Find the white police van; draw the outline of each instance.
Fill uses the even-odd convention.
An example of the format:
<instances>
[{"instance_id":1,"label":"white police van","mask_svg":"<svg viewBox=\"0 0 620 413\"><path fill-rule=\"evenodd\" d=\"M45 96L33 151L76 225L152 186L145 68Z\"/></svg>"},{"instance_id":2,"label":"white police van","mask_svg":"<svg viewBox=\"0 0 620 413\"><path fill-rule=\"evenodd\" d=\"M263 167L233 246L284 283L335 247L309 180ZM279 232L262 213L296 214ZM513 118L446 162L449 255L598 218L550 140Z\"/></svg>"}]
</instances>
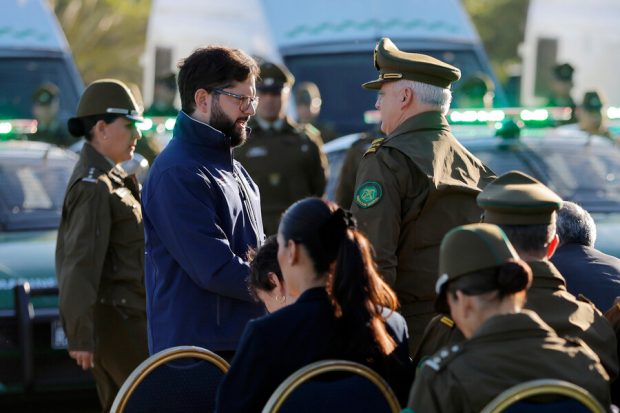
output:
<instances>
[{"instance_id":1,"label":"white police van","mask_svg":"<svg viewBox=\"0 0 620 413\"><path fill-rule=\"evenodd\" d=\"M144 89L147 102L151 98L155 73L174 70L177 61L197 47L215 43L242 48L250 53L275 61L283 60L296 77L296 82L311 81L318 85L322 94L323 106L320 120L332 124L340 135L367 129L375 119L365 119L365 112L374 109L375 95L361 89L361 84L378 76L371 59L376 42L382 37L390 37L401 50L430 54L460 68L464 79L476 72L483 72L496 82L477 33L459 0L323 0L301 1L279 0L249 0L242 2L223 2L212 0L193 2L189 0L159 0L154 2L147 35L147 48L145 54ZM496 86L496 100L502 106L503 92Z\"/></svg>"}]
</instances>

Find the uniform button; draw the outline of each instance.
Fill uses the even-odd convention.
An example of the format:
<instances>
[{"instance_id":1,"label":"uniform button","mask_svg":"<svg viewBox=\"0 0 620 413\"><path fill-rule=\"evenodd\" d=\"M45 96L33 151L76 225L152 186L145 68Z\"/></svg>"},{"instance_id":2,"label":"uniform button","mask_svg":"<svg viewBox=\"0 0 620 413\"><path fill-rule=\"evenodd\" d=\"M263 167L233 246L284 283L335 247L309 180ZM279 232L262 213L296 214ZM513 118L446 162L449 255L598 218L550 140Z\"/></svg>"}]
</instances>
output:
<instances>
[{"instance_id":1,"label":"uniform button","mask_svg":"<svg viewBox=\"0 0 620 413\"><path fill-rule=\"evenodd\" d=\"M106 301L103 297L100 301L101 303L105 303Z\"/></svg>"},{"instance_id":2,"label":"uniform button","mask_svg":"<svg viewBox=\"0 0 620 413\"><path fill-rule=\"evenodd\" d=\"M437 364L441 362L441 358L439 357L435 357L434 359L433 357L433 362Z\"/></svg>"},{"instance_id":3,"label":"uniform button","mask_svg":"<svg viewBox=\"0 0 620 413\"><path fill-rule=\"evenodd\" d=\"M460 349L461 348L457 345L454 345L451 349L452 352L458 352Z\"/></svg>"},{"instance_id":4,"label":"uniform button","mask_svg":"<svg viewBox=\"0 0 620 413\"><path fill-rule=\"evenodd\" d=\"M440 355L442 358L446 358L449 354L450 353L446 350L442 350L440 353Z\"/></svg>"},{"instance_id":5,"label":"uniform button","mask_svg":"<svg viewBox=\"0 0 620 413\"><path fill-rule=\"evenodd\" d=\"M121 299L121 304L126 304L126 299L122 298L124 299Z\"/></svg>"}]
</instances>

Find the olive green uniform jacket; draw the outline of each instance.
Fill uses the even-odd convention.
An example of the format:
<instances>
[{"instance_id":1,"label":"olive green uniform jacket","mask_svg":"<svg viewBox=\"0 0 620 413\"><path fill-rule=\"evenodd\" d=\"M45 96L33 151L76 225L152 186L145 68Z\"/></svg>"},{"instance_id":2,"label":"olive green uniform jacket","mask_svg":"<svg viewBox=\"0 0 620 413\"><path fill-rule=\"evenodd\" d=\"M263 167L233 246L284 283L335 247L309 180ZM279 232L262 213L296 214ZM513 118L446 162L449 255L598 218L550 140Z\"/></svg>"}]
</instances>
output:
<instances>
[{"instance_id":1,"label":"olive green uniform jacket","mask_svg":"<svg viewBox=\"0 0 620 413\"><path fill-rule=\"evenodd\" d=\"M618 359L615 334L611 326L594 305L582 296L576 297L567 291L565 281L563 277L551 262L547 261L528 261L533 273L533 282L527 293L526 309L536 312L560 337L576 337L584 341L597 355L608 374L613 380L618 374ZM427 328L418 352L414 357L414 361L418 366L441 347L462 342L465 336L445 317L439 316L433 319Z\"/></svg>"},{"instance_id":2,"label":"olive green uniform jacket","mask_svg":"<svg viewBox=\"0 0 620 413\"><path fill-rule=\"evenodd\" d=\"M128 176L122 169L115 167L89 144L85 143L68 185L64 202L56 249L56 269L59 286L59 307L70 350L95 351L96 326L93 322L95 304L111 305L123 313L125 309L145 315L144 260L144 234L138 184L134 176Z\"/></svg>"},{"instance_id":3,"label":"olive green uniform jacket","mask_svg":"<svg viewBox=\"0 0 620 413\"><path fill-rule=\"evenodd\" d=\"M246 169L260 189L261 203L264 231L267 236L277 233L280 218L282 214L292 203L309 196L322 196L325 190L327 174L327 159L318 140L303 131L305 129L284 118L280 129L265 130L253 118L250 125L252 132L245 144L234 149L234 156Z\"/></svg>"},{"instance_id":4,"label":"olive green uniform jacket","mask_svg":"<svg viewBox=\"0 0 620 413\"><path fill-rule=\"evenodd\" d=\"M418 373L411 391L408 406L414 412L478 413L502 391L526 381L538 379L556 379L568 381L586 389L606 407L610 404L608 377L596 354L580 340L566 340L560 337L533 312L526 310L517 314L498 315L490 318L483 324L470 340L442 349L426 362Z\"/></svg>"},{"instance_id":5,"label":"olive green uniform jacket","mask_svg":"<svg viewBox=\"0 0 620 413\"><path fill-rule=\"evenodd\" d=\"M353 197L355 190L356 178L359 165L365 153L368 149L372 142L376 137L374 133L363 133L357 141L353 143L346 153L341 167L338 179L338 183L335 190L335 202L345 209L350 208L353 201Z\"/></svg>"},{"instance_id":6,"label":"olive green uniform jacket","mask_svg":"<svg viewBox=\"0 0 620 413\"><path fill-rule=\"evenodd\" d=\"M445 234L454 227L480 221L481 211L476 202L476 197L486 185L495 178L493 172L463 147L451 133L446 118L439 112L424 112L406 120L383 141L373 143L362 159L357 174L356 191L351 209L361 229L374 245L378 265L384 278L395 290L401 304L401 310L408 323L412 353L421 338L425 327L434 315L435 284L437 277L440 242Z\"/></svg>"}]
</instances>

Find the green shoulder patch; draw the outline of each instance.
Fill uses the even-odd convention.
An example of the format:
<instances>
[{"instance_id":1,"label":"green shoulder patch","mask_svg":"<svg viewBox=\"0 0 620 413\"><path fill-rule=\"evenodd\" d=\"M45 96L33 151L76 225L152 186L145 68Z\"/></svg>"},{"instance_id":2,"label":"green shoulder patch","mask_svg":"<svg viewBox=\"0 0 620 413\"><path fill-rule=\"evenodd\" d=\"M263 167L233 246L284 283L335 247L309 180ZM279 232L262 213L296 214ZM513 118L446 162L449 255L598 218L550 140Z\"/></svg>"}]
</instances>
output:
<instances>
[{"instance_id":1,"label":"green shoulder patch","mask_svg":"<svg viewBox=\"0 0 620 413\"><path fill-rule=\"evenodd\" d=\"M355 203L362 208L367 208L371 207L379 202L382 196L382 188L380 184L376 182L372 181L366 181L358 187L355 193L354 198Z\"/></svg>"},{"instance_id":2,"label":"green shoulder patch","mask_svg":"<svg viewBox=\"0 0 620 413\"><path fill-rule=\"evenodd\" d=\"M381 145L383 142L385 138L377 138L372 141L370 146L364 154L365 157L368 154L375 153Z\"/></svg>"}]
</instances>

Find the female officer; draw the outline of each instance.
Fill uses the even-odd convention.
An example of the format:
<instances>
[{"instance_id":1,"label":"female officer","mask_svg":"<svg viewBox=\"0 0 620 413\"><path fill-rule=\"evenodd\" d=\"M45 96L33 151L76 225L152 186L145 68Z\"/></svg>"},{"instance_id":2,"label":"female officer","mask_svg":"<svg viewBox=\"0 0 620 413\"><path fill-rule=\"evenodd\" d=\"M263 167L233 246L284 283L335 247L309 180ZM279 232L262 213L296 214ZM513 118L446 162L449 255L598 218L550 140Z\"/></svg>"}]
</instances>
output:
<instances>
[{"instance_id":1,"label":"female officer","mask_svg":"<svg viewBox=\"0 0 620 413\"><path fill-rule=\"evenodd\" d=\"M445 313L447 304L453 320L468 340L464 343L440 350L434 357L430 358L418 372L410 396L408 406L415 412L479 412L497 395L516 384L535 379L559 379L574 383L588 390L603 404L609 406L609 378L595 353L581 341L568 341L560 337L533 312L522 309L532 277L531 269L520 259L500 228L490 224L474 224L455 228L445 236L440 247L439 279L436 284L438 309Z\"/></svg>"},{"instance_id":2,"label":"female officer","mask_svg":"<svg viewBox=\"0 0 620 413\"><path fill-rule=\"evenodd\" d=\"M230 369L219 389L217 412L259 412L281 382L298 369L313 362L325 359L346 359L369 365L385 378L399 397L404 398L411 383L413 370L408 353L406 322L395 310L398 303L394 293L378 274L367 239L355 229L349 214L333 204L318 198L307 198L292 205L284 214L280 223L278 237L278 259L288 294L298 297L295 303L248 324Z\"/></svg>"},{"instance_id":3,"label":"female officer","mask_svg":"<svg viewBox=\"0 0 620 413\"><path fill-rule=\"evenodd\" d=\"M56 267L59 285L59 310L68 341L69 354L82 369L92 369L103 410L108 412L119 388L134 368L148 356L146 333L145 294L143 281L144 237L138 184L134 176L128 176L117 164L132 158L140 134L135 125L141 118L134 98L127 86L118 80L106 79L97 81L88 86L80 100L76 116L68 121L69 130L75 137L84 136L86 141L67 187L58 235L56 254Z\"/></svg>"}]
</instances>

